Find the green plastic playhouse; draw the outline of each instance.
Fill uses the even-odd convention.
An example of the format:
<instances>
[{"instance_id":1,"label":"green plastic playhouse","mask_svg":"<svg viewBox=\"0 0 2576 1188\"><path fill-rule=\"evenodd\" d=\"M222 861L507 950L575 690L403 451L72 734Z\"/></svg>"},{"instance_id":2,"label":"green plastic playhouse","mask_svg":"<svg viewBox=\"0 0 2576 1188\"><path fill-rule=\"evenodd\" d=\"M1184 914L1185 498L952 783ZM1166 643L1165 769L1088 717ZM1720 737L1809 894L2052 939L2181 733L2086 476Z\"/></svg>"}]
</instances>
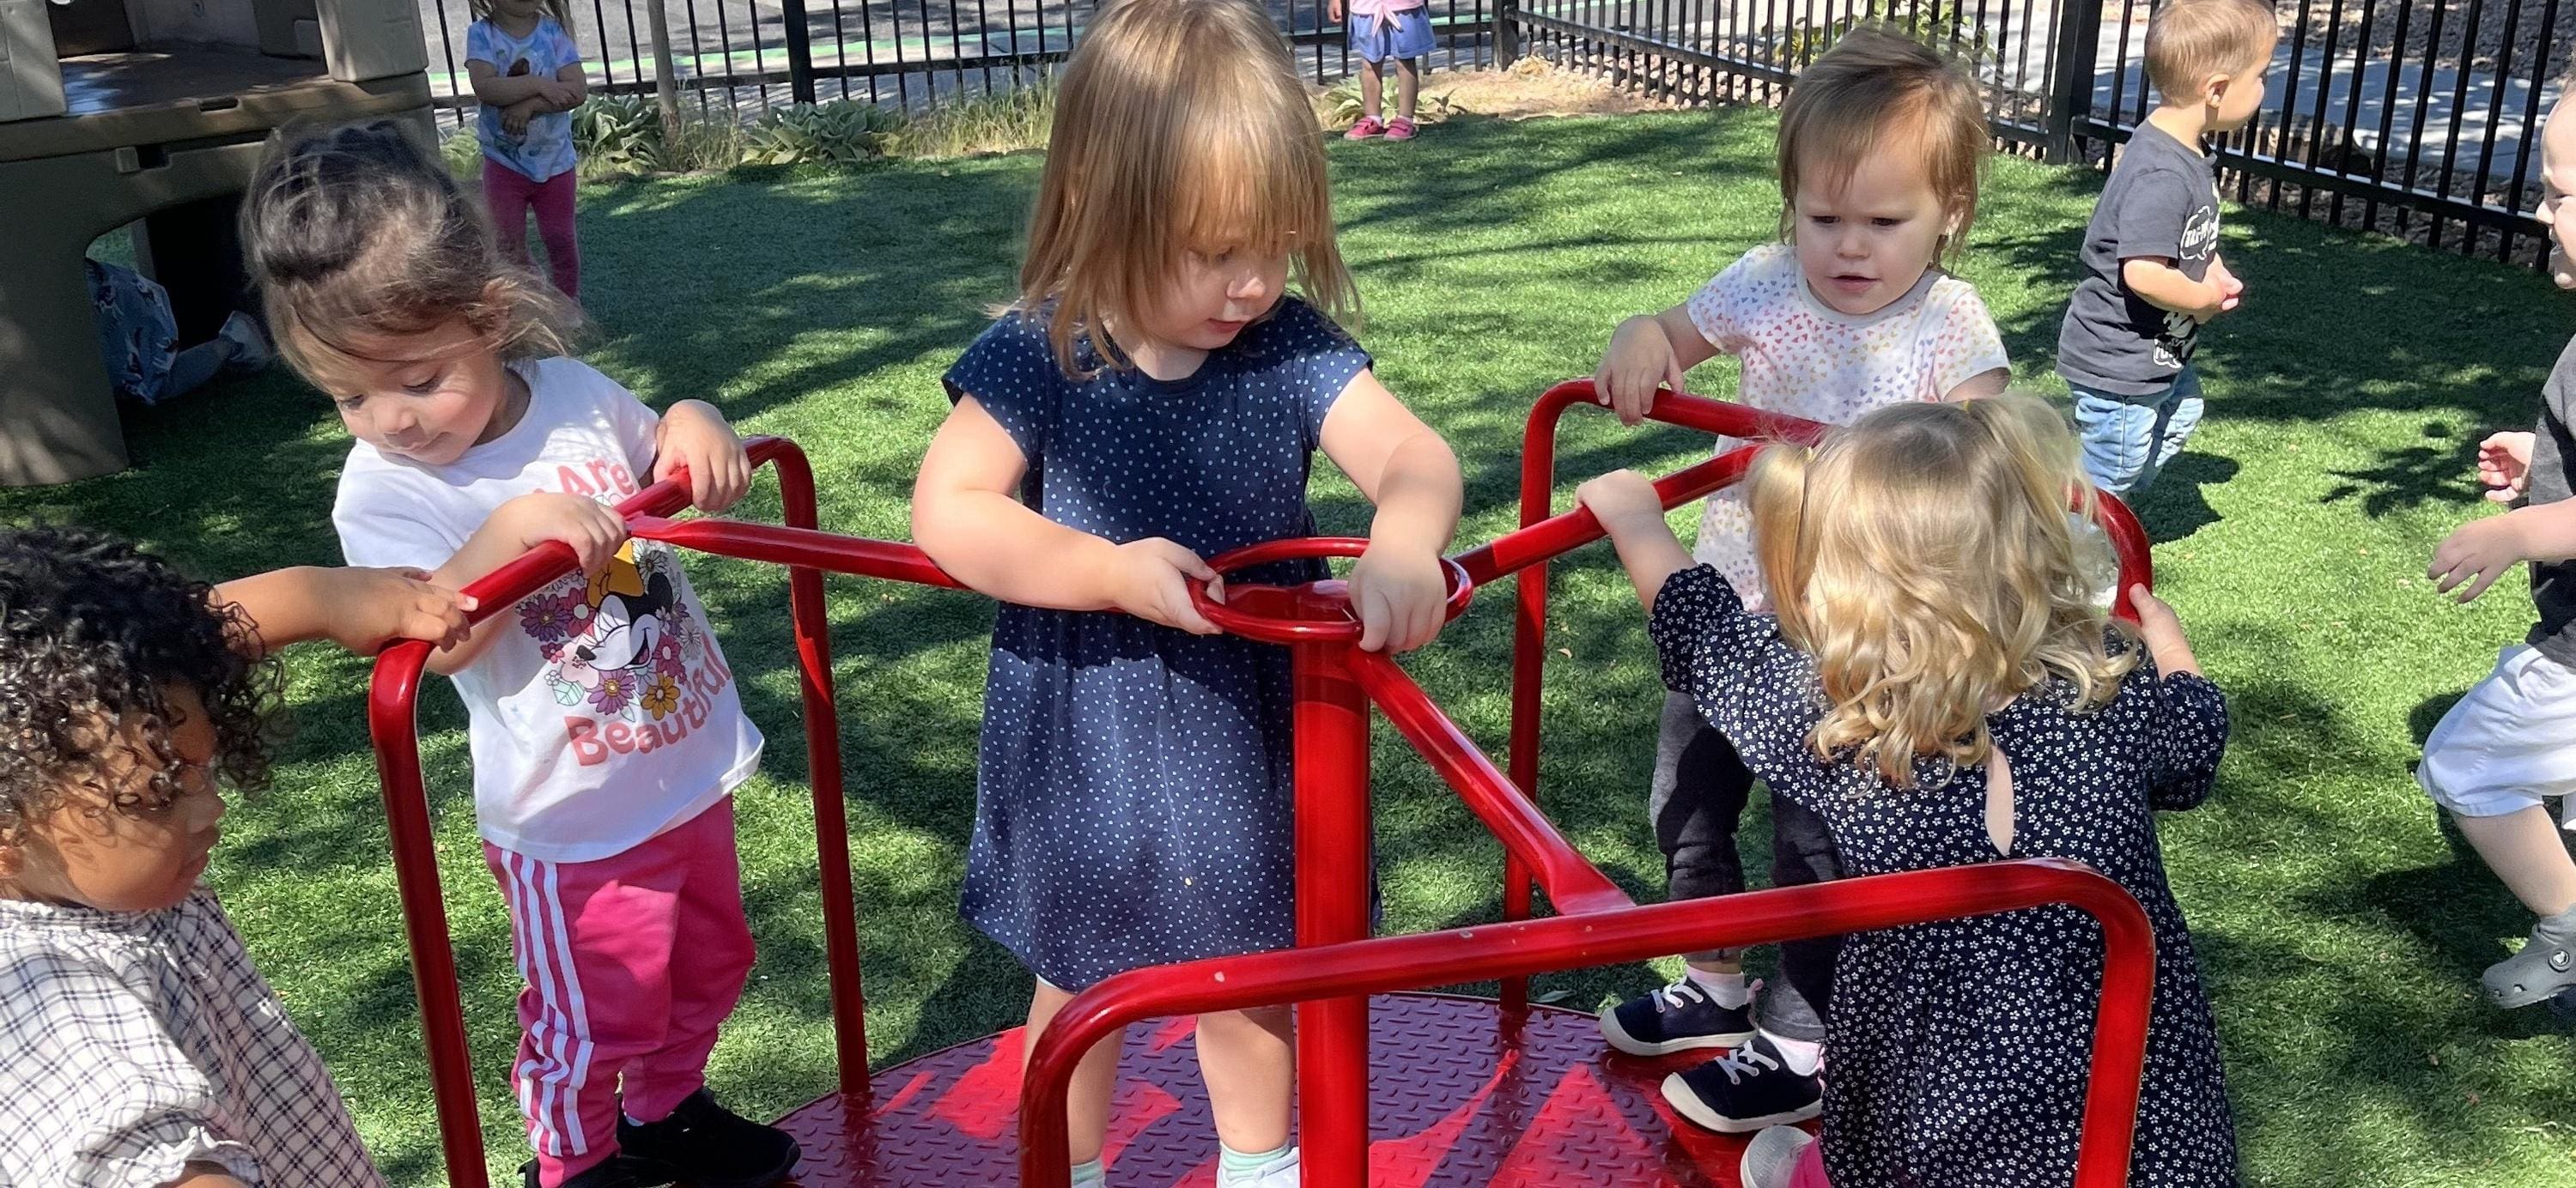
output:
<instances>
[{"instance_id":1,"label":"green plastic playhouse","mask_svg":"<svg viewBox=\"0 0 2576 1188\"><path fill-rule=\"evenodd\" d=\"M264 142L274 128L297 119L392 115L431 133L422 29L412 0L0 0L0 268L0 485L21 486L61 482L123 470L127 460L117 405L99 354L82 258L98 235L134 223L137 267L169 289L183 344L210 338L228 311L248 304L234 215Z\"/></svg>"}]
</instances>

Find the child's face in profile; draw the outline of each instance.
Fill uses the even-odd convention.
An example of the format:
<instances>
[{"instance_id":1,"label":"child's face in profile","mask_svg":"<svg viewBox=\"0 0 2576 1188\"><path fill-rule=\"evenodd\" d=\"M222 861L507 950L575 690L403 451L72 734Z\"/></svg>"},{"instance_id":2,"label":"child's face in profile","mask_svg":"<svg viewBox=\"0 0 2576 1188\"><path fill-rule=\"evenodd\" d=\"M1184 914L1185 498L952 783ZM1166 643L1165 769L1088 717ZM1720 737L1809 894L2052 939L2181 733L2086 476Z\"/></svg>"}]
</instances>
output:
<instances>
[{"instance_id":1,"label":"child's face in profile","mask_svg":"<svg viewBox=\"0 0 2576 1188\"><path fill-rule=\"evenodd\" d=\"M474 446L498 437L516 421L510 413L515 382L500 358L466 320L459 317L423 333L402 335L361 334L350 337L349 350L364 357L347 359L329 375L314 378L332 397L348 432L385 453L430 466L452 465Z\"/></svg>"},{"instance_id":2,"label":"child's face in profile","mask_svg":"<svg viewBox=\"0 0 2576 1188\"><path fill-rule=\"evenodd\" d=\"M2554 108L2545 122L2541 142L2543 193L2534 215L2549 228L2551 243L2549 267L2555 283L2561 288L2576 289L2576 267L2570 267L2571 256L2576 256L2576 210L2569 209L2569 198L2576 193L2576 112L2563 102Z\"/></svg>"},{"instance_id":3,"label":"child's face in profile","mask_svg":"<svg viewBox=\"0 0 2576 1188\"><path fill-rule=\"evenodd\" d=\"M165 809L129 812L117 810L100 791L90 788L67 789L51 812L24 825L16 845L0 850L0 874L16 897L114 911L148 911L174 907L191 893L218 838L225 807L208 766L215 754L218 737L195 691L175 686L167 690L172 746L187 765L181 792ZM154 774L154 757L128 730L123 745L109 744L99 783L110 789L134 786Z\"/></svg>"},{"instance_id":4,"label":"child's face in profile","mask_svg":"<svg viewBox=\"0 0 2576 1188\"><path fill-rule=\"evenodd\" d=\"M2276 37L2263 46L2260 56L2253 59L2249 67L2226 77L2223 88L2217 96L2215 110L2209 121L2208 130L2214 132L2232 131L2244 127L2259 111L2267 93L2266 76L2277 41Z\"/></svg>"},{"instance_id":5,"label":"child's face in profile","mask_svg":"<svg viewBox=\"0 0 2576 1188\"><path fill-rule=\"evenodd\" d=\"M1793 243L1806 284L1815 297L1842 314L1860 316L1878 312L1909 292L1936 260L1943 239L1957 224L1932 186L1927 162L1916 152L1869 152L1838 189L1832 188L1832 171L1802 166L1793 206Z\"/></svg>"}]
</instances>

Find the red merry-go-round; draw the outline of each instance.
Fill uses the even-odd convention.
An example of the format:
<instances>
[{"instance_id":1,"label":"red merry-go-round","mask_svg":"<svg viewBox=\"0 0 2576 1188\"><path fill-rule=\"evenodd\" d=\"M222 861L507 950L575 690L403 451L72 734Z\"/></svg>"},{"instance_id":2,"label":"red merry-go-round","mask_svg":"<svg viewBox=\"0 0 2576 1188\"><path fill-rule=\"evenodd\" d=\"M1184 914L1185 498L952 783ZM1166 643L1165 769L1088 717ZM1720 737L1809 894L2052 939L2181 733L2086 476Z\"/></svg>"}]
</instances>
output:
<instances>
[{"instance_id":1,"label":"red merry-go-round","mask_svg":"<svg viewBox=\"0 0 2576 1188\"><path fill-rule=\"evenodd\" d=\"M1548 561L1603 535L1588 510L1553 514L1555 428L1567 408L1597 403L1588 380L1543 393L1526 422L1519 529L1448 560L1450 616L1464 612L1477 588L1514 577L1516 606L1508 769L1498 768L1389 656L1363 651L1340 582L1231 589L1226 604L1198 604L1225 631L1290 647L1294 664L1296 948L1127 971L1080 993L1034 1041L1014 1030L871 1071L822 576L827 572L957 589L917 547L818 531L813 472L792 442L756 438L750 456L777 473L786 525L675 518L688 504L685 480L660 481L619 505L635 538L787 567L819 856L820 893L839 1074L834 1090L779 1120L804 1146L796 1185L1068 1185L1063 1102L1078 1055L1134 1023L1165 1022L1130 1032L1106 1155L1123 1185L1209 1184L1216 1145L1188 1043L1188 1017L1207 1011L1295 1003L1298 1131L1307 1183L1331 1188L1496 1185L1732 1185L1740 1143L1673 1119L1653 1087L1671 1065L1609 1053L1590 1015L1529 1003L1525 979L1546 972L2058 904L2085 910L2105 929L2105 958L2076 1177L2077 1188L2125 1184L2152 989L2153 937L2137 903L2113 882L2075 862L2023 859L1640 907L1574 848L1539 808L1540 702ZM486 1159L417 743L416 702L429 646L391 647L376 665L369 709L449 1183L456 1188L487 1188ZM1372 936L1369 765L1373 709L1430 763L1505 851L1502 922L1404 936ZM1658 394L1652 420L1741 439L1813 440L1824 426L1670 392ZM571 550L553 544L533 551L469 587L488 616L574 569ZM1655 481L1668 509L1741 479L1756 449L1747 445ZM2127 507L2105 496L2097 513L2120 558L2120 590L2149 580L2145 537ZM1289 557L1356 557L1363 540L1316 538L1269 542L1210 560L1220 572ZM1498 1000L1425 993L1426 988L1498 980ZM1532 919L1533 885L1555 914Z\"/></svg>"}]
</instances>

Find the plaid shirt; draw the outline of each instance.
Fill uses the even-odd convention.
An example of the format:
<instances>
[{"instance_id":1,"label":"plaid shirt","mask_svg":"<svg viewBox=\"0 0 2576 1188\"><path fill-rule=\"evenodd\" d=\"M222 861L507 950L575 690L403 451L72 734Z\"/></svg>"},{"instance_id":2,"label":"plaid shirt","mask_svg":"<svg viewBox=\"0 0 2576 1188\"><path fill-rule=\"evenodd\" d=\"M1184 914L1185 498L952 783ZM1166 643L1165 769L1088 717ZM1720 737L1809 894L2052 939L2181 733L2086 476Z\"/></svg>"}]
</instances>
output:
<instances>
[{"instance_id":1,"label":"plaid shirt","mask_svg":"<svg viewBox=\"0 0 2576 1188\"><path fill-rule=\"evenodd\" d=\"M158 1188L178 1180L189 1162L212 1164L259 1188L364 1188L383 1185L317 1052L289 1021L211 891L201 886L177 908L136 914L0 899L0 1111L0 1188Z\"/></svg>"}]
</instances>

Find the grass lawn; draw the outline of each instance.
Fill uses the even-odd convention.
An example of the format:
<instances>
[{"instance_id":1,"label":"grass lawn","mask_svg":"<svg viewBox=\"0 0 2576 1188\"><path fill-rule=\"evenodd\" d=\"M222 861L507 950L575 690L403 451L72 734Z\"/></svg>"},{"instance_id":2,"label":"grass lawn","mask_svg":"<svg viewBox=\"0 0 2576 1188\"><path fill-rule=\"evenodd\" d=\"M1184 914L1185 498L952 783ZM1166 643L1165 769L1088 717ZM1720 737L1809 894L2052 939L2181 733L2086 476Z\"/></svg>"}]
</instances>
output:
<instances>
[{"instance_id":1,"label":"grass lawn","mask_svg":"<svg viewBox=\"0 0 2576 1188\"><path fill-rule=\"evenodd\" d=\"M2236 707L2236 739L2211 804L2168 820L2163 841L2215 998L2252 1184L2564 1185L2576 1149L2576 1047L2542 1012L2499 1014L2477 1001L2475 975L2530 923L2415 791L2409 773L2427 729L2530 618L2516 582L2463 610L2435 598L2420 573L2435 541L2481 508L2467 479L2471 446L2489 428L2526 425L2576 309L2533 274L2256 214L2231 212L2226 252L2250 291L2202 352L2211 411L2190 452L2142 502L2165 591ZM693 177L584 190L585 287L604 332L590 359L655 403L708 397L749 430L794 437L815 457L829 528L900 539L917 457L946 406L937 377L1012 289L1015 243L1039 162L1025 155L825 176ZM1675 302L1774 229L1770 115L1733 111L1439 126L1411 147L1332 144L1346 252L1360 280L1380 375L1455 443L1469 473L1469 543L1509 528L1522 414L1545 383L1589 370L1617 317ZM1025 1003L1025 975L956 919L989 604L966 595L837 580L831 594L876 1061L898 1060L1013 1023ZM362 720L366 662L312 647L290 656L295 734L271 794L236 813L213 874L253 951L352 1099L364 1134L396 1185L436 1183L439 1167L408 966ZM346 440L322 399L281 372L131 418L136 468L76 487L0 493L0 520L72 519L133 534L210 576L337 558L327 513ZM781 1110L824 1091L832 1061L782 572L703 559L692 567L771 749L741 800L746 892L763 953L750 994L715 1057L714 1083L747 1113ZM1640 619L1604 548L1560 564L1548 701L1546 804L1582 849L1642 898L1660 894L1660 863L1641 812L1658 689ZM1999 318L2024 380L2051 392L2054 335L2099 177L1998 160L1965 270ZM503 1081L515 988L502 909L473 842L460 709L440 682L422 712L455 933L495 1170L522 1158ZM1399 744L1381 746L1379 823L1390 930L1412 931L1489 919L1499 910L1496 849ZM1499 590L1408 666L1495 755L1505 732L1509 615ZM1563 452L1568 479L1617 466L1673 469L1703 448L1691 435L1574 416ZM1670 971L1623 966L1543 979L1578 1007L1653 984ZM1336 475L1314 492L1327 531L1361 529L1365 509ZM1759 821L1748 823L1748 868L1768 869ZM1730 391L1731 364L1705 368L1704 391ZM776 516L765 484L744 515Z\"/></svg>"}]
</instances>

